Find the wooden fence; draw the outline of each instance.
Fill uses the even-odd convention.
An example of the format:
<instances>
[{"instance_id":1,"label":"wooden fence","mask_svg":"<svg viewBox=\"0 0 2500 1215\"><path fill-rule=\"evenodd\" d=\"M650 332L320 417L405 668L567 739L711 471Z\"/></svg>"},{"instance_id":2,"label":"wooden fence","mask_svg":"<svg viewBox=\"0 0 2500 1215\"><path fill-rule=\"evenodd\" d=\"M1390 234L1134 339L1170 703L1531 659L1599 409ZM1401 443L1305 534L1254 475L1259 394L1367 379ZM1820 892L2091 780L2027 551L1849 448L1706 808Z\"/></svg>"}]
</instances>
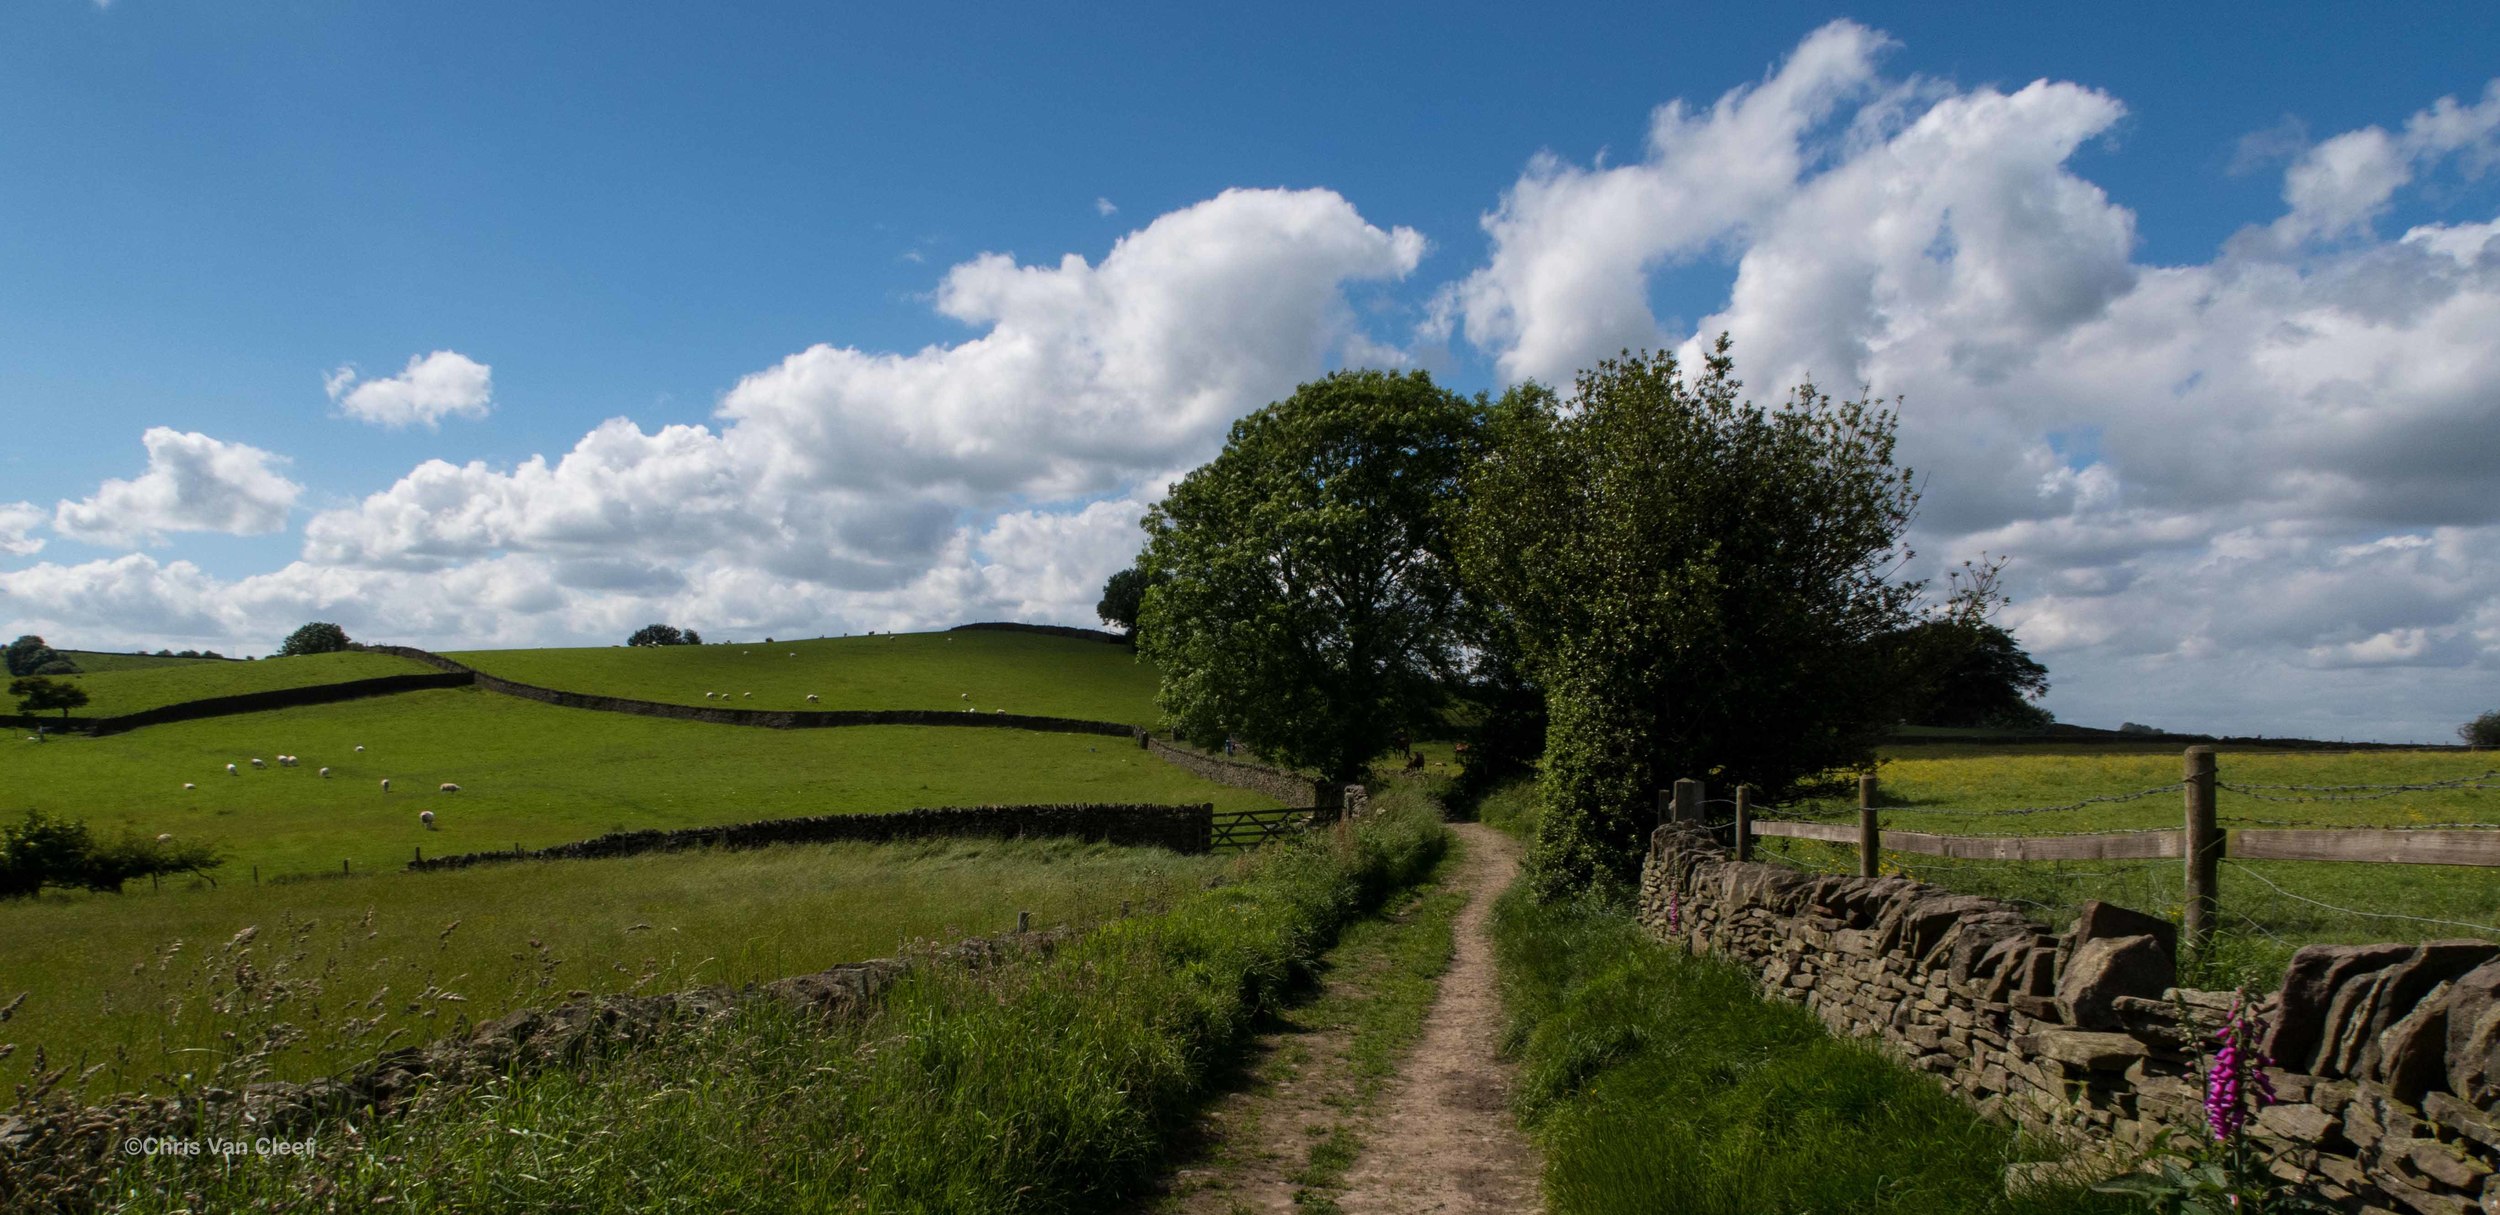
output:
<instances>
[{"instance_id":1,"label":"wooden fence","mask_svg":"<svg viewBox=\"0 0 2500 1215\"><path fill-rule=\"evenodd\" d=\"M1334 818L1333 812L1309 807L1267 810L1249 810L1217 813L1213 816L1210 840L1212 850L1256 848L1274 839L1282 838L1314 826L1324 814Z\"/></svg>"},{"instance_id":2,"label":"wooden fence","mask_svg":"<svg viewBox=\"0 0 2500 1215\"><path fill-rule=\"evenodd\" d=\"M1948 835L1882 829L1873 775L1860 777L1857 820L1853 825L1756 818L1749 788L1740 786L1733 796L1734 818L1727 835L1739 860L1749 860L1757 837L1797 838L1851 845L1857 849L1859 876L1874 877L1881 850L1972 860L2027 861L2182 859L2187 863L2183 935L2191 946L2210 940L2216 907L2217 869L2222 858L2500 867L2500 829L2389 829L2356 827L2305 829L2225 829L2218 824L2214 807L2218 780L2215 749L2196 745L2184 754L2184 822L2178 829L2051 835ZM1700 781L1680 780L1659 795L1661 820L1703 825L1703 787Z\"/></svg>"}]
</instances>

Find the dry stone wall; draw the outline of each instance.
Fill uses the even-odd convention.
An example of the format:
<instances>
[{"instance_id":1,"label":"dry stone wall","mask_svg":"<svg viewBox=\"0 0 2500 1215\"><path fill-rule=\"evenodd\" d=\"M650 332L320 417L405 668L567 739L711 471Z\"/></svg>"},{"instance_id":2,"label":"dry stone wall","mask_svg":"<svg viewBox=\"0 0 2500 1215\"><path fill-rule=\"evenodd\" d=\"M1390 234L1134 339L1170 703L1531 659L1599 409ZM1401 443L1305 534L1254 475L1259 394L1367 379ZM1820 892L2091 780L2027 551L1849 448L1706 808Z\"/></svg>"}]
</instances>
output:
<instances>
[{"instance_id":1,"label":"dry stone wall","mask_svg":"<svg viewBox=\"0 0 2500 1215\"><path fill-rule=\"evenodd\" d=\"M1773 864L1737 862L1704 831L1668 825L1654 835L1644 874L1639 917L1654 935L1742 962L1757 972L1766 993L1807 1005L1837 1033L1873 1039L1982 1109L2086 1147L2085 1159L2123 1166L2166 1130L2202 1135L2201 1063L2230 1007L2231 994L2176 987L2174 926L2144 914L2095 903L2064 933L2036 924L2013 905L1893 877L1814 876ZM2277 1103L2251 1129L2269 1146L2289 1149L2288 1177L2348 1210L2500 1215L2500 943L2462 940L2411 945L2311 946L2298 951L2281 988L2254 1006L2272 1027L2265 1045Z\"/></svg>"},{"instance_id":2,"label":"dry stone wall","mask_svg":"<svg viewBox=\"0 0 2500 1215\"><path fill-rule=\"evenodd\" d=\"M1229 786L1252 789L1287 806L1327 808L1339 805L1341 789L1283 769L1246 761L1208 755L1176 743L1153 737L1149 732L1136 731L1137 742L1149 752L1204 779Z\"/></svg>"},{"instance_id":3,"label":"dry stone wall","mask_svg":"<svg viewBox=\"0 0 2500 1215\"><path fill-rule=\"evenodd\" d=\"M429 689L469 686L470 675L446 672L420 672L197 699L106 718L70 718L66 722L56 716L19 716L9 719L28 728L40 724L56 730L65 728L103 736L156 724L305 706Z\"/></svg>"},{"instance_id":4,"label":"dry stone wall","mask_svg":"<svg viewBox=\"0 0 2500 1215\"><path fill-rule=\"evenodd\" d=\"M609 858L704 847L753 848L782 844L828 842L878 842L947 837L1026 838L1068 838L1126 846L1156 846L1187 854L1210 851L1213 805L1060 804L928 808L883 814L819 815L680 829L618 832L543 849L459 854L411 862L411 871L447 870L494 862Z\"/></svg>"}]
</instances>

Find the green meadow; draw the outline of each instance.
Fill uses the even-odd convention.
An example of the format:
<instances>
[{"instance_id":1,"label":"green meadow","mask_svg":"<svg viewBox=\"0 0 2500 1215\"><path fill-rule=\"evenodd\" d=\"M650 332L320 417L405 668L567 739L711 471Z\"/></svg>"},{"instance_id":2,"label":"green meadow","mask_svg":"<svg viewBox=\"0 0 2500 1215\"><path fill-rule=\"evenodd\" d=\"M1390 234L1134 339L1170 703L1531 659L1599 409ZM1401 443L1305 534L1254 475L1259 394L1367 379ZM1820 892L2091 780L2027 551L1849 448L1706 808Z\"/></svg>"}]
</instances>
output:
<instances>
[{"instance_id":1,"label":"green meadow","mask_svg":"<svg viewBox=\"0 0 2500 1215\"><path fill-rule=\"evenodd\" d=\"M252 865L269 877L396 868L412 856L551 845L622 829L681 827L836 812L888 812L927 806L1068 802L1214 803L1221 809L1272 808L1277 804L1255 793L1203 781L1116 738L1002 729L885 726L787 730L717 725L555 707L474 689L446 689L155 726L102 738L67 737L40 744L16 742L0 775L0 816L35 808L89 821L96 828L210 840L229 855L217 879L228 886L248 883ZM276 767L280 752L299 756L298 768ZM419 825L420 810L437 812L435 830Z\"/></svg>"},{"instance_id":2,"label":"green meadow","mask_svg":"<svg viewBox=\"0 0 2500 1215\"><path fill-rule=\"evenodd\" d=\"M676 704L722 704L704 693L727 693L730 707L761 709L914 709L1059 716L1145 725L1156 720L1157 673L1124 645L998 630L642 648L623 647L459 652L446 655L497 677L535 686Z\"/></svg>"},{"instance_id":3,"label":"green meadow","mask_svg":"<svg viewBox=\"0 0 2500 1215\"><path fill-rule=\"evenodd\" d=\"M0 1034L19 1049L0 1063L0 1090L27 1077L39 1046L53 1066L102 1067L86 1084L94 1092L150 1090L159 1074L213 1073L230 1029L247 1042L271 1024L294 1024L310 1035L278 1058L280 1078L307 1078L370 1056L397 1030L396 1046L432 1038L515 1007L550 1004L573 995L767 980L895 953L908 941L1003 933L1027 910L1035 926L1082 925L1117 915L1124 902L1143 914L1195 892L1231 860L1062 841L941 840L914 843L797 845L745 851L699 851L591 861L536 862L268 886L170 891L156 897L61 899L0 907L0 1002L28 995ZM251 962L257 987L237 987L238 961Z\"/></svg>"},{"instance_id":4,"label":"green meadow","mask_svg":"<svg viewBox=\"0 0 2500 1215\"><path fill-rule=\"evenodd\" d=\"M133 654L62 650L58 652L74 661L85 673L100 673L220 663L228 660L196 657L187 658L169 655Z\"/></svg>"},{"instance_id":5,"label":"green meadow","mask_svg":"<svg viewBox=\"0 0 2500 1215\"><path fill-rule=\"evenodd\" d=\"M2192 964L2190 978L2203 985L2271 987L2299 945L2500 936L2500 872L2478 867L2226 860L2220 874L2220 928L2214 950ZM2175 788L2133 799L2027 814L1968 813L2064 806L2089 798L2118 797L2181 781L2184 760L2180 746L2027 744L1997 745L1942 744L1891 748L1878 766L1880 820L1887 829L1978 835L2180 829L2185 795ZM2273 801L2266 798L2349 796L2359 793L2260 788L2267 785L2390 785L2469 781L2500 785L2500 761L2491 752L2439 751L2298 752L2254 749L2219 752L2217 813L2223 827L2427 827L2450 824L2500 827L2500 788L2396 791L2362 800ZM1881 871L2017 902L2048 923L2063 924L2090 898L2177 918L2184 902L2184 868L2180 861L1994 862L1887 853ZM1763 839L1760 854L1823 871L1855 872L1855 849L1810 841ZM1855 814L1854 793L1771 809L1770 814L1843 822Z\"/></svg>"},{"instance_id":6,"label":"green meadow","mask_svg":"<svg viewBox=\"0 0 2500 1215\"><path fill-rule=\"evenodd\" d=\"M91 703L73 713L74 719L111 717L184 701L350 681L390 675L423 673L432 669L406 659L380 653L342 652L259 660L251 662L77 654L73 656L86 673L53 678L77 684L87 692ZM118 660L91 664L91 659Z\"/></svg>"}]
</instances>

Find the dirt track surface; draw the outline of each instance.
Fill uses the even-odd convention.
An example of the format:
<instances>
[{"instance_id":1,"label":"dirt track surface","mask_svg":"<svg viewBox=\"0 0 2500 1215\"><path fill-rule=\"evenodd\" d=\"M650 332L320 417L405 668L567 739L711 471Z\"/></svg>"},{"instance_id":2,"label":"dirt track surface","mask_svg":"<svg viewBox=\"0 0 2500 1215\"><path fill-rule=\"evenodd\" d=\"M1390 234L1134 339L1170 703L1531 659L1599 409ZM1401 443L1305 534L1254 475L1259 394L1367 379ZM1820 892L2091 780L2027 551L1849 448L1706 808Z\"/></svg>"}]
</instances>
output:
<instances>
[{"instance_id":1,"label":"dirt track surface","mask_svg":"<svg viewBox=\"0 0 2500 1215\"><path fill-rule=\"evenodd\" d=\"M1504 1025L1488 924L1494 899L1508 886L1517 871L1518 847L1510 838L1480 824L1453 824L1465 843L1465 858L1454 883L1471 895L1456 923L1454 959L1425 1022L1423 1038L1394 1083L1336 1202L1347 1215L1400 1215L1539 1212L1540 1159L1510 1113L1511 1070L1496 1053Z\"/></svg>"}]
</instances>

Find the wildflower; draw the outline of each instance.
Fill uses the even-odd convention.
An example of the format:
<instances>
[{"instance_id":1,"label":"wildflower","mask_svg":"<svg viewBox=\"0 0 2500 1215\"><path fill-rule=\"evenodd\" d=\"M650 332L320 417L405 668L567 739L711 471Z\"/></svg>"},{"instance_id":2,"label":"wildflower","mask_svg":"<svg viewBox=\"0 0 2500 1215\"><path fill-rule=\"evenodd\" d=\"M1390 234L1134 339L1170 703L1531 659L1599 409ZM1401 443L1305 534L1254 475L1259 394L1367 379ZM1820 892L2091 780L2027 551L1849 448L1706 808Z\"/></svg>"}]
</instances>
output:
<instances>
[{"instance_id":1,"label":"wildflower","mask_svg":"<svg viewBox=\"0 0 2500 1215\"><path fill-rule=\"evenodd\" d=\"M2223 1027L2216 1035L2217 1048L2207 1072L2205 1107L2209 1129L2215 1142L2226 1142L2238 1134L2252 1115L2277 1101L2265 1071L2273 1062L2254 1046L2265 1027L2262 1022L2245 1013L2241 996L2236 995Z\"/></svg>"}]
</instances>

